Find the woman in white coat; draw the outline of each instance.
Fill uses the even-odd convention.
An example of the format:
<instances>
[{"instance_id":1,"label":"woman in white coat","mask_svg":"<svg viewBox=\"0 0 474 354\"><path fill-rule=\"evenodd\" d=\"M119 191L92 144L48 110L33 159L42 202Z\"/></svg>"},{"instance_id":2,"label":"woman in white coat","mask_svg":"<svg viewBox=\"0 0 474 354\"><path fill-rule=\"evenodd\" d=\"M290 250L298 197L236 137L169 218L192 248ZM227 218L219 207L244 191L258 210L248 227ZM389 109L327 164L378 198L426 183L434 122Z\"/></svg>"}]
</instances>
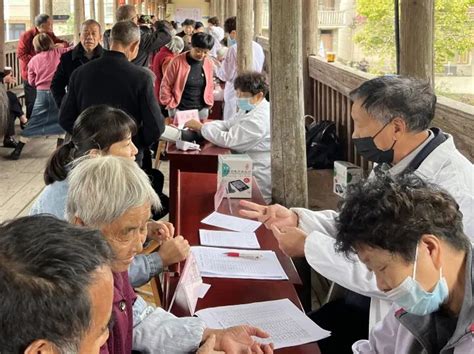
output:
<instances>
[{"instance_id":1,"label":"woman in white coat","mask_svg":"<svg viewBox=\"0 0 474 354\"><path fill-rule=\"evenodd\" d=\"M200 131L205 139L219 146L229 148L237 153L247 153L253 160L253 174L266 202L271 202L271 162L270 107L269 103L265 98L268 88L264 75L256 72L248 72L240 75L234 80L234 87L236 91L238 111L230 120L208 122L203 124L194 120L187 122L185 126L196 131Z\"/></svg>"}]
</instances>

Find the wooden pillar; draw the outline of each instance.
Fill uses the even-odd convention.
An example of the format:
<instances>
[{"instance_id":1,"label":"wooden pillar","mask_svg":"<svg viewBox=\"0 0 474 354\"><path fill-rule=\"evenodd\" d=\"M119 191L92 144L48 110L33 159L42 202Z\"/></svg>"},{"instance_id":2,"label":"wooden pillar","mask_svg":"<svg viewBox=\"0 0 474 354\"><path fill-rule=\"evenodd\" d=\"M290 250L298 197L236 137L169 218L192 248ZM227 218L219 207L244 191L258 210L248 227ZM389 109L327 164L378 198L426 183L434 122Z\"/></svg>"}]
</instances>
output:
<instances>
[{"instance_id":1,"label":"wooden pillar","mask_svg":"<svg viewBox=\"0 0 474 354\"><path fill-rule=\"evenodd\" d=\"M210 0L209 3L209 18L215 16L216 16L216 0Z\"/></svg>"},{"instance_id":2,"label":"wooden pillar","mask_svg":"<svg viewBox=\"0 0 474 354\"><path fill-rule=\"evenodd\" d=\"M6 42L5 33L5 26L4 5L4 0L0 0L0 70L4 71L3 70L5 66L6 62L5 51L5 40ZM2 133L3 123L2 119L0 119L0 134ZM0 118L3 118L3 111L2 109L0 116ZM3 108L2 102L0 102L0 104Z\"/></svg>"},{"instance_id":3,"label":"wooden pillar","mask_svg":"<svg viewBox=\"0 0 474 354\"><path fill-rule=\"evenodd\" d=\"M237 0L227 0L226 3L226 18L234 16L236 16L237 12Z\"/></svg>"},{"instance_id":4,"label":"wooden pillar","mask_svg":"<svg viewBox=\"0 0 474 354\"><path fill-rule=\"evenodd\" d=\"M99 22L101 27L101 31L104 32L105 30L105 13L104 0L97 0L97 16L98 22Z\"/></svg>"},{"instance_id":5,"label":"wooden pillar","mask_svg":"<svg viewBox=\"0 0 474 354\"><path fill-rule=\"evenodd\" d=\"M302 23L302 35L303 41L302 46L303 58L303 68L304 102L304 110L305 114L312 114L312 96L311 81L309 71L308 59L309 55L317 54L318 50L318 35L319 31L318 26L318 10L319 0L303 0Z\"/></svg>"},{"instance_id":6,"label":"wooden pillar","mask_svg":"<svg viewBox=\"0 0 474 354\"><path fill-rule=\"evenodd\" d=\"M253 54L252 45L253 33L252 18L253 0L239 0L237 6L237 33L238 37L237 56L237 63L238 73L245 71L252 70L253 66Z\"/></svg>"},{"instance_id":7,"label":"wooden pillar","mask_svg":"<svg viewBox=\"0 0 474 354\"><path fill-rule=\"evenodd\" d=\"M35 17L40 14L40 1L38 0L30 0L30 15L31 27L33 27L35 26L34 21Z\"/></svg>"},{"instance_id":8,"label":"wooden pillar","mask_svg":"<svg viewBox=\"0 0 474 354\"><path fill-rule=\"evenodd\" d=\"M119 4L119 0L113 0L113 22L117 21L116 20L116 11L120 5Z\"/></svg>"},{"instance_id":9,"label":"wooden pillar","mask_svg":"<svg viewBox=\"0 0 474 354\"><path fill-rule=\"evenodd\" d=\"M75 44L79 43L79 38L81 29L81 25L84 21L85 16L84 11L84 0L74 0L74 42Z\"/></svg>"},{"instance_id":10,"label":"wooden pillar","mask_svg":"<svg viewBox=\"0 0 474 354\"><path fill-rule=\"evenodd\" d=\"M223 27L223 24L226 18L226 0L219 0L218 5L218 16L220 21Z\"/></svg>"},{"instance_id":11,"label":"wooden pillar","mask_svg":"<svg viewBox=\"0 0 474 354\"><path fill-rule=\"evenodd\" d=\"M149 0L145 0L144 3L144 13L145 15L149 15L150 14L149 7Z\"/></svg>"},{"instance_id":12,"label":"wooden pillar","mask_svg":"<svg viewBox=\"0 0 474 354\"><path fill-rule=\"evenodd\" d=\"M140 0L138 0L138 3L136 9L137 9L137 13L140 15L143 14L142 3L142 1Z\"/></svg>"},{"instance_id":13,"label":"wooden pillar","mask_svg":"<svg viewBox=\"0 0 474 354\"><path fill-rule=\"evenodd\" d=\"M53 16L53 1L51 0L44 0L43 5L43 11L41 12L48 14L48 15Z\"/></svg>"},{"instance_id":14,"label":"wooden pillar","mask_svg":"<svg viewBox=\"0 0 474 354\"><path fill-rule=\"evenodd\" d=\"M302 0L271 0L270 5L270 34L271 72L278 74L271 77L270 97L272 124L272 189L273 201L289 207L307 207L308 202L307 189L306 158L304 116L302 57L302 29L300 24L302 16ZM281 38L288 38L283 42Z\"/></svg>"},{"instance_id":15,"label":"wooden pillar","mask_svg":"<svg viewBox=\"0 0 474 354\"><path fill-rule=\"evenodd\" d=\"M254 0L254 36L257 37L262 35L263 19L263 0Z\"/></svg>"},{"instance_id":16,"label":"wooden pillar","mask_svg":"<svg viewBox=\"0 0 474 354\"><path fill-rule=\"evenodd\" d=\"M434 87L434 10L434 4L435 0L402 0L400 3L400 74L414 77L429 80Z\"/></svg>"},{"instance_id":17,"label":"wooden pillar","mask_svg":"<svg viewBox=\"0 0 474 354\"><path fill-rule=\"evenodd\" d=\"M95 0L89 0L89 18L92 19L96 19L95 8Z\"/></svg>"},{"instance_id":18,"label":"wooden pillar","mask_svg":"<svg viewBox=\"0 0 474 354\"><path fill-rule=\"evenodd\" d=\"M134 5L134 0L126 0L126 4L130 5Z\"/></svg>"}]
</instances>

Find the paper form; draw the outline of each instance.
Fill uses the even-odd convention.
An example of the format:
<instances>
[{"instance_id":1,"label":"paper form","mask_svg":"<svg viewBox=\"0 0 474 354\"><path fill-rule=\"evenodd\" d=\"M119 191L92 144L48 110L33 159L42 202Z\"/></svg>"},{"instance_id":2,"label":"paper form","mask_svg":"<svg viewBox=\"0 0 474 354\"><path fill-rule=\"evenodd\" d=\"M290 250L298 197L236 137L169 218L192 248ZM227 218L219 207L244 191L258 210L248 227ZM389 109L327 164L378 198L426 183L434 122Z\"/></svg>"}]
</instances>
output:
<instances>
[{"instance_id":1,"label":"paper form","mask_svg":"<svg viewBox=\"0 0 474 354\"><path fill-rule=\"evenodd\" d=\"M260 248L255 232L242 232L224 231L220 231L200 229L199 231L200 239L200 244L204 246L231 247L241 248L258 249Z\"/></svg>"},{"instance_id":2,"label":"paper form","mask_svg":"<svg viewBox=\"0 0 474 354\"><path fill-rule=\"evenodd\" d=\"M323 329L317 325L310 319L288 299L282 299L273 301L260 302L241 305L226 306L206 309L198 311L195 314L202 319L208 327L213 328L221 329L233 326L245 324L260 328L270 334L270 339L258 339L258 341L267 343L272 342L276 349L294 346L312 342L328 337L331 333Z\"/></svg>"},{"instance_id":3,"label":"paper form","mask_svg":"<svg viewBox=\"0 0 474 354\"><path fill-rule=\"evenodd\" d=\"M257 251L249 250L244 251L247 254L261 255L261 259L250 259L235 257L229 257L224 253L233 252L240 252L236 249L195 246L190 248L195 258L202 276L222 278L264 279L271 280L287 280L288 278L274 252L261 250Z\"/></svg>"},{"instance_id":4,"label":"paper form","mask_svg":"<svg viewBox=\"0 0 474 354\"><path fill-rule=\"evenodd\" d=\"M256 221L222 214L215 211L201 221L202 223L234 231L249 232L253 232L262 224Z\"/></svg>"}]
</instances>

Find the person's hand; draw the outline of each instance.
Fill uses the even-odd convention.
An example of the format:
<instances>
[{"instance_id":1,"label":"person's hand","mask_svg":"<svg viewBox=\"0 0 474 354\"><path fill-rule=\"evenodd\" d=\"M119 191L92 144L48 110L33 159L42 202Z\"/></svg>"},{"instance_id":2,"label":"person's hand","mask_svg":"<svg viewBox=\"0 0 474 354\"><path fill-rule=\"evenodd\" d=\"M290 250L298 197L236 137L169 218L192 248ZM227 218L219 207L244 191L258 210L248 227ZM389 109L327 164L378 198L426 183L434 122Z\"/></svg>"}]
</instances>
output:
<instances>
[{"instance_id":1,"label":"person's hand","mask_svg":"<svg viewBox=\"0 0 474 354\"><path fill-rule=\"evenodd\" d=\"M155 240L161 243L170 239L174 237L175 230L173 224L169 222L161 221L156 221L152 220L147 223L147 238Z\"/></svg>"},{"instance_id":2,"label":"person's hand","mask_svg":"<svg viewBox=\"0 0 474 354\"><path fill-rule=\"evenodd\" d=\"M216 338L215 334L212 334L204 343L199 349L196 354L222 354L226 353L222 351L215 351L214 348L216 340Z\"/></svg>"},{"instance_id":3,"label":"person's hand","mask_svg":"<svg viewBox=\"0 0 474 354\"><path fill-rule=\"evenodd\" d=\"M288 256L291 257L304 257L304 248L307 235L304 231L296 227L285 227L280 228L273 224L271 228L273 233L279 244L280 250Z\"/></svg>"},{"instance_id":4,"label":"person's hand","mask_svg":"<svg viewBox=\"0 0 474 354\"><path fill-rule=\"evenodd\" d=\"M288 227L298 227L298 218L297 214L283 206L276 204L268 206L264 205L260 205L249 201L241 200L239 205L247 209L241 209L239 212L240 215L248 218L257 220L263 223L267 229L271 229L273 225L274 225L280 228L285 226Z\"/></svg>"},{"instance_id":5,"label":"person's hand","mask_svg":"<svg viewBox=\"0 0 474 354\"><path fill-rule=\"evenodd\" d=\"M229 354L251 353L260 354L268 354L273 353L273 344L262 344L254 340L252 337L268 338L269 334L258 328L245 325L232 327L221 330L214 330L206 329L204 335L206 337L206 330L210 334L214 333L216 336L216 340L214 349L223 351Z\"/></svg>"},{"instance_id":6,"label":"person's hand","mask_svg":"<svg viewBox=\"0 0 474 354\"><path fill-rule=\"evenodd\" d=\"M203 125L201 122L194 119L187 121L184 125L185 127L195 131L200 131Z\"/></svg>"},{"instance_id":7,"label":"person's hand","mask_svg":"<svg viewBox=\"0 0 474 354\"><path fill-rule=\"evenodd\" d=\"M14 78L13 73L10 72L9 74L5 76L3 80L4 84L15 84L17 82L15 76Z\"/></svg>"},{"instance_id":8,"label":"person's hand","mask_svg":"<svg viewBox=\"0 0 474 354\"><path fill-rule=\"evenodd\" d=\"M163 262L163 266L168 266L185 260L190 250L190 246L187 240L185 240L181 235L171 239L163 243L158 250L158 254L159 254Z\"/></svg>"}]
</instances>

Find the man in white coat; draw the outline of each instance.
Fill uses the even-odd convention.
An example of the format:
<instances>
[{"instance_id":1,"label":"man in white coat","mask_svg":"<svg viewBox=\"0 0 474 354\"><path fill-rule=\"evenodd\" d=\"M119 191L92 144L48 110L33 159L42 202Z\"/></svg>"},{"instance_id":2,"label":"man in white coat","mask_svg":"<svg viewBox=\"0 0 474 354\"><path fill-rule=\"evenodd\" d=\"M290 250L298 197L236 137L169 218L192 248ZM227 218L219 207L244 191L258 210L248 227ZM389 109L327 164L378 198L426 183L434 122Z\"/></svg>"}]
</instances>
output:
<instances>
[{"instance_id":1,"label":"man in white coat","mask_svg":"<svg viewBox=\"0 0 474 354\"><path fill-rule=\"evenodd\" d=\"M232 118L226 121L214 121L203 124L195 120L188 121L185 126L196 131L200 131L204 138L216 145L228 148L235 152L248 154L253 161L253 175L266 202L271 203L271 137L270 114L270 103L264 98L268 91L268 86L265 79L265 75L255 72L249 72L238 75L234 82L234 87L236 91L238 111Z\"/></svg>"},{"instance_id":2,"label":"man in white coat","mask_svg":"<svg viewBox=\"0 0 474 354\"><path fill-rule=\"evenodd\" d=\"M435 111L436 97L428 83L404 77L384 76L367 81L351 93L350 97L354 102L352 109L352 118L354 122L353 140L358 153L370 161L378 163L374 170L383 170L392 175L397 175L412 171L425 181L439 185L453 196L459 205L462 214L465 233L474 242L474 167L456 148L452 137L436 128L429 129ZM378 290L373 274L359 261L351 262L334 250L335 223L338 213L329 210L316 212L301 208L288 209L280 205L264 206L241 202L250 211L242 211L242 215L261 220L267 227L272 229L281 249L290 256L305 256L312 268L325 277L352 291L372 298L370 309L370 323L371 327L384 317L391 305L384 293Z\"/></svg>"},{"instance_id":3,"label":"man in white coat","mask_svg":"<svg viewBox=\"0 0 474 354\"><path fill-rule=\"evenodd\" d=\"M228 41L229 49L221 66L217 71L217 76L220 80L225 81L224 96L224 120L228 120L234 116L237 110L236 95L233 83L237 74L237 45L236 18L235 16L227 19L224 24L224 29L228 36ZM265 58L263 48L256 42L252 40L253 65L252 70L258 72L262 72Z\"/></svg>"}]
</instances>

